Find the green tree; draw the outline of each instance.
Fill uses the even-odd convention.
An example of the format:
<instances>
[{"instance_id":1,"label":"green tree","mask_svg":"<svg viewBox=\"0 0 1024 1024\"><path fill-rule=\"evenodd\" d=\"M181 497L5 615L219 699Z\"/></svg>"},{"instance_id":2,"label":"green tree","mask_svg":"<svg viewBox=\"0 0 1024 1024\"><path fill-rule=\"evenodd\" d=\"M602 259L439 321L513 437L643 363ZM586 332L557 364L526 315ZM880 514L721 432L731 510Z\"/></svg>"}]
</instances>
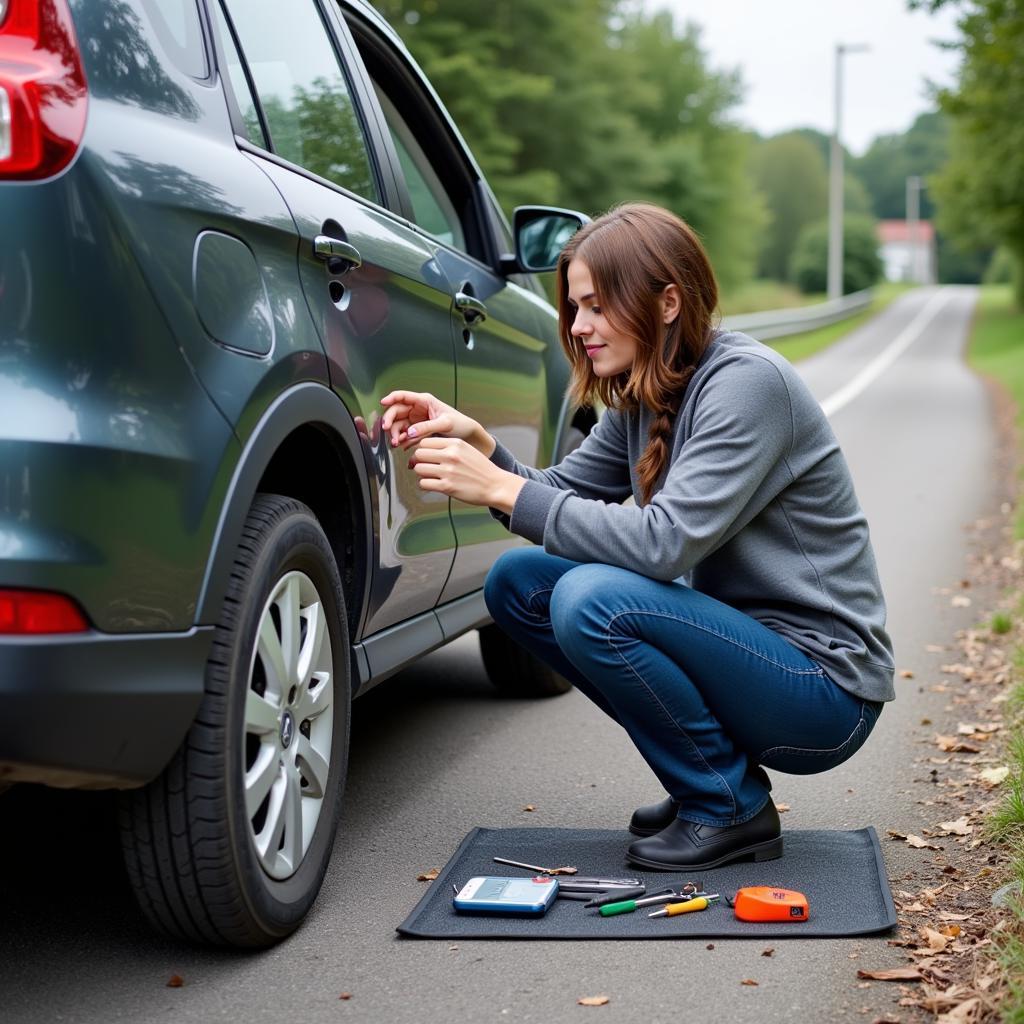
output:
<instances>
[{"instance_id":1,"label":"green tree","mask_svg":"<svg viewBox=\"0 0 1024 1024\"><path fill-rule=\"evenodd\" d=\"M763 141L756 149L753 162L755 181L765 200L772 219L763 236L763 244L758 261L758 276L778 280L786 280L798 236L807 224L821 219L827 212L828 188L828 172L819 149L800 132L788 132Z\"/></svg>"},{"instance_id":2,"label":"green tree","mask_svg":"<svg viewBox=\"0 0 1024 1024\"><path fill-rule=\"evenodd\" d=\"M843 293L850 293L870 287L878 281L882 273L882 262L879 254L874 219L862 216L851 216L844 219L843 270ZM827 290L828 236L828 221L824 220L807 226L802 232L793 255L791 277L805 294L823 292Z\"/></svg>"},{"instance_id":3,"label":"green tree","mask_svg":"<svg viewBox=\"0 0 1024 1024\"><path fill-rule=\"evenodd\" d=\"M940 92L940 105L950 120L949 161L928 181L938 204L938 227L966 247L1005 246L1019 267L1024 267L1024 117L1024 75L1020 56L1024 51L1024 5L1018 0L971 0L961 5L962 13L958 26L962 37L956 44L962 56L956 88ZM1024 307L1024 273L1017 273L1016 299ZM911 6L942 7L943 0Z\"/></svg>"},{"instance_id":4,"label":"green tree","mask_svg":"<svg viewBox=\"0 0 1024 1024\"><path fill-rule=\"evenodd\" d=\"M525 202L547 202L597 213L622 200L644 198L667 205L688 220L703 237L724 287L737 284L751 276L766 213L749 175L749 140L727 119L741 92L737 73L710 71L695 26L677 27L668 13L645 14L632 0L575 0L561 5L539 0L517 0L516 4L480 4L475 0L378 0L378 7L398 29L443 98L506 209Z\"/></svg>"},{"instance_id":5,"label":"green tree","mask_svg":"<svg viewBox=\"0 0 1024 1024\"><path fill-rule=\"evenodd\" d=\"M924 177L937 172L947 159L949 127L947 119L941 112L934 111L919 115L905 133L884 135L876 138L863 156L854 159L853 166L870 193L873 214L880 219L906 219L906 179L913 175ZM921 193L920 216L931 221L934 215L934 203L927 189Z\"/></svg>"}]
</instances>

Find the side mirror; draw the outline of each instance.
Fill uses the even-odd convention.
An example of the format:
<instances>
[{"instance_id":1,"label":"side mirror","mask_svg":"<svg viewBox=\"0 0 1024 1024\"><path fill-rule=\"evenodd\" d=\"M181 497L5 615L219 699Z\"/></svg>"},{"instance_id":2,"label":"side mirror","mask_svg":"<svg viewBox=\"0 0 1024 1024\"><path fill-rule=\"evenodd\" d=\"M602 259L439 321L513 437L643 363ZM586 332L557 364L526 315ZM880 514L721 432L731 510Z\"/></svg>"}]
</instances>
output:
<instances>
[{"instance_id":1,"label":"side mirror","mask_svg":"<svg viewBox=\"0 0 1024 1024\"><path fill-rule=\"evenodd\" d=\"M584 225L590 222L590 218L579 212L553 207L525 206L516 208L513 215L513 229L516 247L515 255L502 257L502 268L506 273L523 272L534 273L550 271L556 268L559 254L570 238Z\"/></svg>"}]
</instances>

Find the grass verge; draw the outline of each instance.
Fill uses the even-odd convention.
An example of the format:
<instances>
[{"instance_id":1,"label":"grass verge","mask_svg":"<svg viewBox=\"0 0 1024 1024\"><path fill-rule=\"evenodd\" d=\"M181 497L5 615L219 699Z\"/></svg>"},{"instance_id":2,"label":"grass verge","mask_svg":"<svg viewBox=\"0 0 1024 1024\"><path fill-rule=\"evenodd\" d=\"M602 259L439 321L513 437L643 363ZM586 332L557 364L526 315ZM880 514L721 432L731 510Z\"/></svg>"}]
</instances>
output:
<instances>
[{"instance_id":1,"label":"grass verge","mask_svg":"<svg viewBox=\"0 0 1024 1024\"><path fill-rule=\"evenodd\" d=\"M855 316L825 327L795 335L766 342L793 363L806 358L829 346L879 313L898 297L914 286L901 283L885 282L876 286L875 295L869 307Z\"/></svg>"},{"instance_id":2,"label":"grass verge","mask_svg":"<svg viewBox=\"0 0 1024 1024\"><path fill-rule=\"evenodd\" d=\"M1016 633L1016 644L1011 657L1016 685L1006 706L1009 736L1007 750L1010 772L1004 784L1002 800L988 822L990 833L1005 844L1011 858L1010 881L1024 887L1024 638L1021 617L1024 612L1024 591L1013 597L1014 609L997 612L992 622L994 632L1005 634ZM1024 312L1015 309L1010 286L984 286L979 299L969 349L969 362L978 371L999 381L1010 395L1016 406L1017 448L1019 453L1024 435ZM1006 904L1006 918L993 944L1006 986L1006 994L1001 1008L1002 1020L1011 1024L1024 1024L1024 895L1009 898ZM1018 501L1014 525L1017 539L1024 537L1024 502Z\"/></svg>"}]
</instances>

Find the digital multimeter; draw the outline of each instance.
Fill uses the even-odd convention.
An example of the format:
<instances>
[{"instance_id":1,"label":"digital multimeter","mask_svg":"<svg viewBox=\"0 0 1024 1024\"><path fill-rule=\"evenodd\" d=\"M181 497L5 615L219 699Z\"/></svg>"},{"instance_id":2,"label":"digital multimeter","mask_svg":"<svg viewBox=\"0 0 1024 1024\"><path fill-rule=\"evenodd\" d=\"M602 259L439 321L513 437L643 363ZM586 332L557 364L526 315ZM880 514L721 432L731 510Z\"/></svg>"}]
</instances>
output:
<instances>
[{"instance_id":1,"label":"digital multimeter","mask_svg":"<svg viewBox=\"0 0 1024 1024\"><path fill-rule=\"evenodd\" d=\"M557 896L558 884L556 879L548 877L536 877L532 878L487 876L471 878L455 896L453 901L455 909L461 912L511 914L540 916L545 913Z\"/></svg>"}]
</instances>

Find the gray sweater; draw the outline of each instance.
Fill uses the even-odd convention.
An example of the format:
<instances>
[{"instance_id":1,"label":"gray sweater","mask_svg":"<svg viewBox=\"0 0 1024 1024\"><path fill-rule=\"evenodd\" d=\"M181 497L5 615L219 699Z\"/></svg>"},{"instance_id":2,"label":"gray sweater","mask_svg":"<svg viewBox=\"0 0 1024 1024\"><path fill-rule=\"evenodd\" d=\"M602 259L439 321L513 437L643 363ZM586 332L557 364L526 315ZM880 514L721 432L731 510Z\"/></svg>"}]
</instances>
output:
<instances>
[{"instance_id":1,"label":"gray sweater","mask_svg":"<svg viewBox=\"0 0 1024 1024\"><path fill-rule=\"evenodd\" d=\"M634 467L647 444L651 415L648 410L626 413L608 409L582 445L552 469L524 467L500 442L491 458L495 465L527 478L510 517L494 513L510 530L567 559L620 566L658 580L678 580L757 619L804 652L839 685L862 698L884 702L894 698L892 646L885 629L885 608L865 517L858 504L848 468L826 416L790 363L776 352L742 333L718 332L687 386L674 426L670 462L647 506L621 504L631 495L639 502L640 491Z\"/></svg>"}]
</instances>

